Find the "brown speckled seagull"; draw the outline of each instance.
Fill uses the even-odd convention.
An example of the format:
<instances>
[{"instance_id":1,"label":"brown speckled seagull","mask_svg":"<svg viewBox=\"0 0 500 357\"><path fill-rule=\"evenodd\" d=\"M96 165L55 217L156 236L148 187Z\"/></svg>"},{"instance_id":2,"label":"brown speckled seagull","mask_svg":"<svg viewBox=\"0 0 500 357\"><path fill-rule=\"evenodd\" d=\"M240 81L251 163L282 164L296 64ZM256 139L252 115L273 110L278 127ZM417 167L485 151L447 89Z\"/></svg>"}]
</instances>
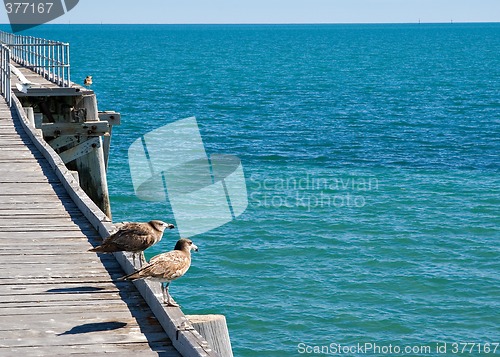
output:
<instances>
[{"instance_id":1,"label":"brown speckled seagull","mask_svg":"<svg viewBox=\"0 0 500 357\"><path fill-rule=\"evenodd\" d=\"M137 271L121 278L118 280L134 280L143 278L162 283L161 284L163 297L163 301L166 305L175 307L179 306L171 297L168 290L170 282L183 276L189 268L191 263L191 250L198 251L197 247L190 239L182 238L176 243L174 250L152 257L149 264Z\"/></svg>"},{"instance_id":2,"label":"brown speckled seagull","mask_svg":"<svg viewBox=\"0 0 500 357\"><path fill-rule=\"evenodd\" d=\"M87 76L84 80L84 84L86 87L90 87L93 83L92 76Z\"/></svg>"},{"instance_id":3,"label":"brown speckled seagull","mask_svg":"<svg viewBox=\"0 0 500 357\"><path fill-rule=\"evenodd\" d=\"M140 252L140 267L145 261L143 251L160 241L166 228L173 229L174 225L157 220L153 220L148 222L127 222L120 225L118 231L106 238L100 246L90 249L91 252L104 253L111 253L120 251L133 252L133 262L135 267L136 254Z\"/></svg>"}]
</instances>

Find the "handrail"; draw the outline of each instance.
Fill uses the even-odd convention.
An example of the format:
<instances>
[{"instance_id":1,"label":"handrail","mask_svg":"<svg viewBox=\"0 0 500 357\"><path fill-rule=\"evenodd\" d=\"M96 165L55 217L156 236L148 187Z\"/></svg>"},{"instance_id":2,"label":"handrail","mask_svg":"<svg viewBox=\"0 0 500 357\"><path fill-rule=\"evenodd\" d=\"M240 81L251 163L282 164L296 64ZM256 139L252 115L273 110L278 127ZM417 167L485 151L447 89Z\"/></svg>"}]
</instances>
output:
<instances>
[{"instance_id":1,"label":"handrail","mask_svg":"<svg viewBox=\"0 0 500 357\"><path fill-rule=\"evenodd\" d=\"M41 75L48 80L62 87L71 87L70 74L70 57L69 44L30 36L17 35L9 33L0 30L0 42L9 47L11 51L11 59L15 62Z\"/></svg>"},{"instance_id":2,"label":"handrail","mask_svg":"<svg viewBox=\"0 0 500 357\"><path fill-rule=\"evenodd\" d=\"M5 99L10 108L11 105L11 77L10 60L11 52L9 48L5 45L1 43L0 54L0 90L1 94Z\"/></svg>"}]
</instances>

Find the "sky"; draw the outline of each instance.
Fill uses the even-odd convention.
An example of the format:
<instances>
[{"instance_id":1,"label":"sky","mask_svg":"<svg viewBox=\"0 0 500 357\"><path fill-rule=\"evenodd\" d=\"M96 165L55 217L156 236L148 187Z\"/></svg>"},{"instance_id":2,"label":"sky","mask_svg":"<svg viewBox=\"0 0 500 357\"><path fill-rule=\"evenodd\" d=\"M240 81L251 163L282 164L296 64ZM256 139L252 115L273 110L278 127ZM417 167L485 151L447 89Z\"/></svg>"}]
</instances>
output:
<instances>
[{"instance_id":1,"label":"sky","mask_svg":"<svg viewBox=\"0 0 500 357\"><path fill-rule=\"evenodd\" d=\"M80 0L75 8L51 23L65 24L88 23L162 24L259 23L397 23L436 22L500 22L500 0ZM0 16L0 23L8 23L6 11L2 9Z\"/></svg>"}]
</instances>

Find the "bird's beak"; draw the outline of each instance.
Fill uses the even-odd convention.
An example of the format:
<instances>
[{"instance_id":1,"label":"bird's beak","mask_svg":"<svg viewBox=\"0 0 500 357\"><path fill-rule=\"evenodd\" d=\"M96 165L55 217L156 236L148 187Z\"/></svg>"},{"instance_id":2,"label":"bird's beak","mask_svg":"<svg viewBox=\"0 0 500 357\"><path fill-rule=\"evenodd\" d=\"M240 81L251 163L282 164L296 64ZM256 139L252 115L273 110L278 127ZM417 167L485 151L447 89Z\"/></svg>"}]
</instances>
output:
<instances>
[{"instance_id":1,"label":"bird's beak","mask_svg":"<svg viewBox=\"0 0 500 357\"><path fill-rule=\"evenodd\" d=\"M198 247L194 244L192 244L191 247L191 249L195 251L196 252L198 252Z\"/></svg>"},{"instance_id":2,"label":"bird's beak","mask_svg":"<svg viewBox=\"0 0 500 357\"><path fill-rule=\"evenodd\" d=\"M176 228L175 227L173 224L169 224L168 223L167 228L172 229Z\"/></svg>"}]
</instances>

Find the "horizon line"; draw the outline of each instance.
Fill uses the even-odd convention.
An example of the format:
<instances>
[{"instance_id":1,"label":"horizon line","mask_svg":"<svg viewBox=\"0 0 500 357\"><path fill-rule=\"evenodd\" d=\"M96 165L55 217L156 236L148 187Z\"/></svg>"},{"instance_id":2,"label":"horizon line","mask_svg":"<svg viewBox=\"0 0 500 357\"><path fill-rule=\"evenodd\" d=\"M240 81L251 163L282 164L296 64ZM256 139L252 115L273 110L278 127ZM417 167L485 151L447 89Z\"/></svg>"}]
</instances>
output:
<instances>
[{"instance_id":1,"label":"horizon line","mask_svg":"<svg viewBox=\"0 0 500 357\"><path fill-rule=\"evenodd\" d=\"M205 23L200 22L198 23L127 23L107 23L103 22L83 23L78 22L72 23L73 22L63 23L44 23L36 26L46 25L46 26L69 25L380 25L417 24L415 25L424 24L498 24L500 21L455 21L451 19L450 21L446 22L439 21L433 22L418 21L414 22L285 22L281 23L263 22L233 23L227 22L213 23L209 22ZM9 23L0 23L0 25L12 25Z\"/></svg>"}]
</instances>

